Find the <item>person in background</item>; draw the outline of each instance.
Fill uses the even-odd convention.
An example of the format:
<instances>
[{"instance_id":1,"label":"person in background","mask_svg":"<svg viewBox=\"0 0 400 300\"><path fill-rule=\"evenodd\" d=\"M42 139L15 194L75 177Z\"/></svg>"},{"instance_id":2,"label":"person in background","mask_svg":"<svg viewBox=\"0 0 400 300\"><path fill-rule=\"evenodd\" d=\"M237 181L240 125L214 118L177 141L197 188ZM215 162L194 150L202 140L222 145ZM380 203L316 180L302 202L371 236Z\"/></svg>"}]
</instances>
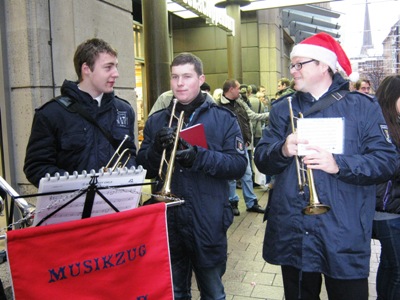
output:
<instances>
[{"instance_id":1,"label":"person in background","mask_svg":"<svg viewBox=\"0 0 400 300\"><path fill-rule=\"evenodd\" d=\"M107 164L126 134L130 138L124 143L121 149L128 148L131 155L126 167L136 166L136 149L134 136L135 114L130 103L114 95L114 86L119 75L118 66L117 51L106 42L97 38L92 38L84 42L77 47L74 57L75 70L79 81L71 81L65 80L61 88L61 96L53 99L36 109L26 152L24 171L27 178L32 184L38 187L40 179L48 173L53 176L57 173L63 176L65 172L71 174L75 171L81 173L84 169L89 173L92 169L97 172Z\"/></svg>"},{"instance_id":2,"label":"person in background","mask_svg":"<svg viewBox=\"0 0 400 300\"><path fill-rule=\"evenodd\" d=\"M371 90L371 85L369 80L365 79L359 79L354 85L354 89L361 93L368 94L370 94Z\"/></svg>"},{"instance_id":3,"label":"person in background","mask_svg":"<svg viewBox=\"0 0 400 300\"><path fill-rule=\"evenodd\" d=\"M265 86L261 85L258 87L258 92L264 93L265 96L267 92Z\"/></svg>"},{"instance_id":4,"label":"person in background","mask_svg":"<svg viewBox=\"0 0 400 300\"><path fill-rule=\"evenodd\" d=\"M210 93L211 89L210 85L208 83L204 82L201 86L200 89L205 92Z\"/></svg>"},{"instance_id":5,"label":"person in background","mask_svg":"<svg viewBox=\"0 0 400 300\"><path fill-rule=\"evenodd\" d=\"M263 246L263 258L269 263L281 266L285 296L285 300L310 299L319 299L323 275L329 300L368 300L368 282L371 247L372 224L375 208L375 185L389 180L397 167L397 151L385 132L386 125L378 103L366 95L348 92L349 83L336 70L342 68L348 76L353 77L350 62L340 45L333 37L325 33L319 33L304 40L295 46L290 55L291 61L290 72L295 82L295 94L290 95L294 117L300 112L305 114L314 106L314 111L309 113L309 118L335 118L343 123L343 151L334 154L297 136L291 128L288 100L285 96L276 101L272 106L268 126L263 132L263 136L255 150L255 163L260 172L275 176L273 192L269 199L266 217L268 219ZM313 182L321 204L327 205L330 209L321 214L313 214L314 208L308 210L311 215L302 213L310 203L310 186L301 185L305 191L302 193L298 183L297 169L295 161L300 143L313 153L301 157L305 168L313 171Z\"/></svg>"},{"instance_id":6,"label":"person in background","mask_svg":"<svg viewBox=\"0 0 400 300\"><path fill-rule=\"evenodd\" d=\"M252 137L251 120L267 120L269 113L264 113L258 114L253 112L245 102L240 98L240 85L238 81L234 79L227 79L223 85L223 93L220 100L217 104L230 110L236 115L239 123L244 141L247 161L248 161L246 171L244 175L240 177L241 187L243 191L243 195L246 206L248 212L264 213L264 209L258 204L258 199L254 192L251 165L248 155L248 149L252 142ZM240 212L238 208L239 197L236 192L236 180L230 180L229 185L230 189L229 198L235 216L239 216Z\"/></svg>"},{"instance_id":7,"label":"person in background","mask_svg":"<svg viewBox=\"0 0 400 300\"><path fill-rule=\"evenodd\" d=\"M275 98L274 100L278 99L283 96L289 94L294 93L294 91L291 87L291 81L287 78L281 78L278 82L277 89L277 93L275 94Z\"/></svg>"},{"instance_id":8,"label":"person in background","mask_svg":"<svg viewBox=\"0 0 400 300\"><path fill-rule=\"evenodd\" d=\"M373 223L373 237L379 240L381 248L380 260L377 273L376 282L377 300L393 300L400 299L400 169L398 165L396 171L390 180L377 186L376 201L376 211ZM377 89L376 97L381 108L387 124L387 131L398 152L400 148L400 75L393 75L385 78Z\"/></svg>"},{"instance_id":9,"label":"person in background","mask_svg":"<svg viewBox=\"0 0 400 300\"><path fill-rule=\"evenodd\" d=\"M251 107L251 105L248 99L248 92L247 87L249 86L245 84L241 84L240 87L240 96L242 100L243 100L245 104L246 103L248 107Z\"/></svg>"},{"instance_id":10,"label":"person in background","mask_svg":"<svg viewBox=\"0 0 400 300\"><path fill-rule=\"evenodd\" d=\"M269 112L270 110L270 105L268 97L266 97L266 95L262 92L258 91L256 94L256 96L263 105L264 107L264 111L262 112Z\"/></svg>"},{"instance_id":11,"label":"person in background","mask_svg":"<svg viewBox=\"0 0 400 300\"><path fill-rule=\"evenodd\" d=\"M248 97L248 98L250 102L252 111L258 114L263 113L265 112L265 108L263 103L260 98L259 92L257 92L257 88L253 85L249 85L248 90L249 90ZM253 141L253 146L255 147L260 139L262 134L262 127L263 129L265 123L264 120L251 120L252 125Z\"/></svg>"},{"instance_id":12,"label":"person in background","mask_svg":"<svg viewBox=\"0 0 400 300\"><path fill-rule=\"evenodd\" d=\"M226 299L222 278L226 270L227 256L227 231L233 220L233 213L228 201L229 193L228 180L239 178L244 174L247 164L242 135L236 118L231 112L217 106L213 100L208 101L209 94L201 92L200 87L205 80L202 61L196 56L190 53L181 53L174 58L170 67L171 74L170 83L173 97L177 99L176 116L184 111L184 128L203 123L207 142L207 148L191 144L179 138L179 146L176 150L174 171L170 180L171 192L177 197L185 200L185 204L167 208L167 220L172 273L175 299L191 299L191 278L194 271L200 292L201 299ZM150 179L157 178L163 152L171 153L176 137L176 118L173 119L172 127L168 126L171 117L173 102L167 108L154 112L147 120L144 129L144 138L137 156L137 162L147 170L146 177ZM160 183L156 190L160 190L163 178L158 178Z\"/></svg>"}]
</instances>

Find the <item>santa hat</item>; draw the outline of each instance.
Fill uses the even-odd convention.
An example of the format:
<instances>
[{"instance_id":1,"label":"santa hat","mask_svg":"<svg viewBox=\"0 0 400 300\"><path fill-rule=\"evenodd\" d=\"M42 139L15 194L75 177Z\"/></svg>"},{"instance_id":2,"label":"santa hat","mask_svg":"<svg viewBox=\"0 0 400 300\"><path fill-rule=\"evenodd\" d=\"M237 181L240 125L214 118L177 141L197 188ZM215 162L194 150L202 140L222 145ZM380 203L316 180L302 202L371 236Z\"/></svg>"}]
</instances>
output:
<instances>
[{"instance_id":1,"label":"santa hat","mask_svg":"<svg viewBox=\"0 0 400 300\"><path fill-rule=\"evenodd\" d=\"M347 75L352 82L357 81L359 76L357 72L352 72L351 64L346 54L339 43L330 35L326 33L321 32L304 40L295 46L294 47L290 55L290 58L297 57L304 57L314 59L322 62L327 64L335 73L338 68L343 70Z\"/></svg>"}]
</instances>

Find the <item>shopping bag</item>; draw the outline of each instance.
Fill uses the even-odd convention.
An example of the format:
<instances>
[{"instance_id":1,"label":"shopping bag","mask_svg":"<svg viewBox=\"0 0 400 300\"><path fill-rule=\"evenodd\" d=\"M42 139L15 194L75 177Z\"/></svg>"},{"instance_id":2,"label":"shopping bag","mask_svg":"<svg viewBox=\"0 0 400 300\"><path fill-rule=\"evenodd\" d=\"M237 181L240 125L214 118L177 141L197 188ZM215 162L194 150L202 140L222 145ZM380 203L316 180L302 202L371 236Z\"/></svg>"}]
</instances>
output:
<instances>
[{"instance_id":1,"label":"shopping bag","mask_svg":"<svg viewBox=\"0 0 400 300\"><path fill-rule=\"evenodd\" d=\"M254 178L254 182L259 185L261 186L265 186L266 184L266 175L260 172L257 168L255 164L253 164Z\"/></svg>"}]
</instances>

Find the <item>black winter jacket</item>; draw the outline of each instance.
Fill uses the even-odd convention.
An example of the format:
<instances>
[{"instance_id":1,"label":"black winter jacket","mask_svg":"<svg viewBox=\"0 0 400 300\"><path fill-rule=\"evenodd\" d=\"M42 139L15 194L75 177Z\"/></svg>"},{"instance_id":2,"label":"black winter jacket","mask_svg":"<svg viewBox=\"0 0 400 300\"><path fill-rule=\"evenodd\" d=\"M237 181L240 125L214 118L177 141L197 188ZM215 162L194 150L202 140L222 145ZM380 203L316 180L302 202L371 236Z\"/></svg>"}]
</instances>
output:
<instances>
[{"instance_id":1,"label":"black winter jacket","mask_svg":"<svg viewBox=\"0 0 400 300\"><path fill-rule=\"evenodd\" d=\"M396 173L388 182L377 185L376 192L376 211L386 212L391 213L400 214L400 169L398 165Z\"/></svg>"},{"instance_id":2,"label":"black winter jacket","mask_svg":"<svg viewBox=\"0 0 400 300\"><path fill-rule=\"evenodd\" d=\"M184 168L177 161L171 180L171 190L174 195L185 200L185 204L168 209L168 226L178 231L186 246L192 249L188 255L194 258L194 263L200 266L208 268L227 262L227 241L226 232L233 220L233 213L228 200L229 196L228 180L241 178L246 170L247 162L244 150L241 132L235 116L229 111L216 105L210 100L203 103L194 112L187 127L202 123L204 126L208 149L197 146L197 156L191 168ZM157 178L161 157L154 149L154 142L156 134L160 129L168 125L172 111L168 108L156 112L149 117L144 128L144 139L138 153L137 162L147 170L146 178ZM170 244L177 244L177 237L173 235L169 237Z\"/></svg>"},{"instance_id":3,"label":"black winter jacket","mask_svg":"<svg viewBox=\"0 0 400 300\"><path fill-rule=\"evenodd\" d=\"M244 105L248 105L245 102L238 99L233 100L235 101L230 100L223 95L222 95L220 100L218 103L218 105L222 106L232 111L237 117L237 118L241 131L245 145L250 145L252 141L252 132L250 119L248 115L244 106Z\"/></svg>"},{"instance_id":4,"label":"black winter jacket","mask_svg":"<svg viewBox=\"0 0 400 300\"><path fill-rule=\"evenodd\" d=\"M89 172L93 169L97 172L108 163L115 150L109 141L97 127L69 108L68 108L53 99L36 110L33 121L31 133L27 147L24 168L25 175L29 181L37 187L41 178L48 172L52 177L57 171L61 176L66 172L72 174L74 170L80 173L84 170ZM96 101L89 94L79 90L77 83L65 80L61 89L61 94L77 102L96 120L98 124L112 135L115 140L122 141L125 135L129 135L129 140L123 144L130 149L131 158L127 166L135 166L136 148L134 141L134 131L135 117L133 108L128 102L117 97L112 93L104 94L99 108Z\"/></svg>"}]
</instances>

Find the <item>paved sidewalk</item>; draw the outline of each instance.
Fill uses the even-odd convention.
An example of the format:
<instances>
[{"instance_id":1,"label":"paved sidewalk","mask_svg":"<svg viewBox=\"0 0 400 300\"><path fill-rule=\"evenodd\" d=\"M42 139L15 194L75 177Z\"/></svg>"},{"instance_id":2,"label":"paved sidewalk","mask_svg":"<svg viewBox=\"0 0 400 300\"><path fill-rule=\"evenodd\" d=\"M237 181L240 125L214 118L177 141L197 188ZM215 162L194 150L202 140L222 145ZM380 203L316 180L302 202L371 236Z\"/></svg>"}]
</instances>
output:
<instances>
[{"instance_id":1,"label":"paved sidewalk","mask_svg":"<svg viewBox=\"0 0 400 300\"><path fill-rule=\"evenodd\" d=\"M228 232L228 259L227 270L224 276L225 289L227 296L227 300L249 300L253 299L284 300L283 286L280 267L268 264L262 258L262 246L266 224L262 222L263 214L251 213L246 212L241 190L237 190L239 197L240 195L239 207L241 215L235 218L233 223ZM380 250L379 241L372 240L372 246L370 284L370 300L376 299L375 282L376 272L378 264ZM260 188L256 188L255 192L258 197L260 206L265 207L268 199L268 192ZM6 286L10 285L6 263L0 266L0 276ZM200 299L199 293L196 289L196 284L194 280L192 287L193 287L193 300ZM321 296L321 300L328 300L324 287ZM5 246L0 244L1 248Z\"/></svg>"}]
</instances>

